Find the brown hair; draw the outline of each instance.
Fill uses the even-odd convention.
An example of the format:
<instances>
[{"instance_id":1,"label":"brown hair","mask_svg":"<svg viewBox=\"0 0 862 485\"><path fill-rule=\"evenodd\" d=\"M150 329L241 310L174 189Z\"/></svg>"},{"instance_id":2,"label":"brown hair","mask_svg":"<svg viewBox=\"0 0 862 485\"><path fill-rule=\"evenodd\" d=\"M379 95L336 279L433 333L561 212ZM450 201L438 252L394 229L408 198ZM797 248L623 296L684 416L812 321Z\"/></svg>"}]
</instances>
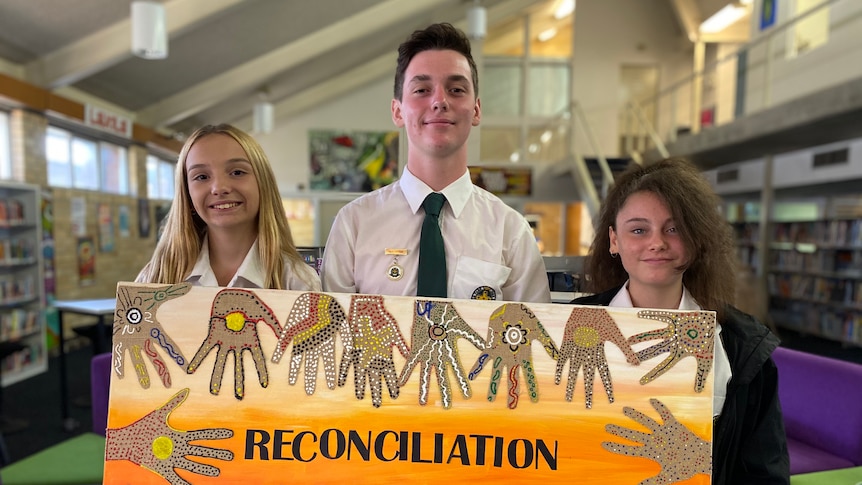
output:
<instances>
[{"instance_id":1,"label":"brown hair","mask_svg":"<svg viewBox=\"0 0 862 485\"><path fill-rule=\"evenodd\" d=\"M683 274L683 284L703 309L716 311L721 320L725 306L734 302L737 264L732 229L719 211L720 199L695 166L685 159L669 158L648 166L632 165L618 177L602 205L595 227L595 234L586 263L586 272L589 276L588 290L597 292L610 290L623 284L629 278L619 258L612 257L609 252L610 242L608 229L612 227L616 230L616 220L618 213L632 194L645 191L655 194L666 204L671 213L689 257L688 265Z\"/></svg>"},{"instance_id":2,"label":"brown hair","mask_svg":"<svg viewBox=\"0 0 862 485\"><path fill-rule=\"evenodd\" d=\"M478 98L478 74L476 65L471 53L470 41L464 33L449 23L436 23L422 30L415 30L408 39L398 47L398 57L394 83L394 96L396 100L402 101L404 78L406 70L415 55L426 50L452 50L461 54L467 59L471 72L474 94Z\"/></svg>"}]
</instances>

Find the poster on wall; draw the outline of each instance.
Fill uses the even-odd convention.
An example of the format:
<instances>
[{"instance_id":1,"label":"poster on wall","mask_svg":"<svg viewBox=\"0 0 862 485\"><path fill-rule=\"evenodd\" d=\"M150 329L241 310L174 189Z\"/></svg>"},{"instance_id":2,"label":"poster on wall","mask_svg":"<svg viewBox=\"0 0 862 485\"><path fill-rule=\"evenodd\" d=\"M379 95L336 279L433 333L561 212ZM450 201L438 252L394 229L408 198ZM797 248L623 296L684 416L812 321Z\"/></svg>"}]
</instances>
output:
<instances>
[{"instance_id":1,"label":"poster on wall","mask_svg":"<svg viewBox=\"0 0 862 485\"><path fill-rule=\"evenodd\" d=\"M113 217L110 204L105 203L100 203L97 209L99 233L99 248L100 252L113 252L115 248L114 227Z\"/></svg>"},{"instance_id":2,"label":"poster on wall","mask_svg":"<svg viewBox=\"0 0 862 485\"><path fill-rule=\"evenodd\" d=\"M119 283L114 324L104 484L256 483L349 483L439 483L537 483L620 484L659 483L710 484L715 312L641 309L272 290Z\"/></svg>"},{"instance_id":3,"label":"poster on wall","mask_svg":"<svg viewBox=\"0 0 862 485\"><path fill-rule=\"evenodd\" d=\"M760 20L760 30L762 31L772 27L775 23L776 18L777 0L762 0Z\"/></svg>"},{"instance_id":4,"label":"poster on wall","mask_svg":"<svg viewBox=\"0 0 862 485\"><path fill-rule=\"evenodd\" d=\"M394 181L398 175L399 131L349 131L327 130L309 130L310 186L311 190L329 190L349 192L366 192L378 189Z\"/></svg>"},{"instance_id":5,"label":"poster on wall","mask_svg":"<svg viewBox=\"0 0 862 485\"><path fill-rule=\"evenodd\" d=\"M95 245L91 236L86 236L77 238L78 273L79 275L79 286L89 286L95 283L95 260L96 254Z\"/></svg>"},{"instance_id":6,"label":"poster on wall","mask_svg":"<svg viewBox=\"0 0 862 485\"><path fill-rule=\"evenodd\" d=\"M124 204L118 206L118 231L121 238L126 238L130 237L130 219L129 206Z\"/></svg>"},{"instance_id":7,"label":"poster on wall","mask_svg":"<svg viewBox=\"0 0 862 485\"><path fill-rule=\"evenodd\" d=\"M70 222L72 235L79 237L86 235L86 203L84 197L72 197L70 201Z\"/></svg>"},{"instance_id":8,"label":"poster on wall","mask_svg":"<svg viewBox=\"0 0 862 485\"><path fill-rule=\"evenodd\" d=\"M143 239L149 238L150 236L151 219L148 199L138 199L138 215L139 237Z\"/></svg>"},{"instance_id":9,"label":"poster on wall","mask_svg":"<svg viewBox=\"0 0 862 485\"><path fill-rule=\"evenodd\" d=\"M468 166L472 183L498 196L527 196L531 195L532 187L532 169L528 167L503 167L481 166Z\"/></svg>"}]
</instances>

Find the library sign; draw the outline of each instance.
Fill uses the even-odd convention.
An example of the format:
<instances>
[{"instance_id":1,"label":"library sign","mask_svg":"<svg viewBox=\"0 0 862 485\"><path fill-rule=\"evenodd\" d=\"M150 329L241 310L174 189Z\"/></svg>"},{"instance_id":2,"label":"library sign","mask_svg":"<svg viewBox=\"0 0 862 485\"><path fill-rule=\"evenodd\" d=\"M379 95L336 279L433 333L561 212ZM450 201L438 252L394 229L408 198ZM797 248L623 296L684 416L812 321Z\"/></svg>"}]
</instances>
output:
<instances>
[{"instance_id":1,"label":"library sign","mask_svg":"<svg viewBox=\"0 0 862 485\"><path fill-rule=\"evenodd\" d=\"M113 331L112 370L104 483L171 484L320 482L387 483L398 480L431 481L513 480L548 483L635 484L651 479L659 483L710 484L715 313L406 297L120 283Z\"/></svg>"}]
</instances>

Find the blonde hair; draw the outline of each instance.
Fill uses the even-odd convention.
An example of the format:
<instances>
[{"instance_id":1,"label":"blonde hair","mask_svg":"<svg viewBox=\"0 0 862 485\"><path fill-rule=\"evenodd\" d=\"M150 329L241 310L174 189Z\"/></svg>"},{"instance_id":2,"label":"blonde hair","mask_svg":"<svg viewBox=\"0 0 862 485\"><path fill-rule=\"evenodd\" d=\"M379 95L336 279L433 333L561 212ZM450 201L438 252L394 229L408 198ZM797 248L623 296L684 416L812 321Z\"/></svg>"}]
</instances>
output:
<instances>
[{"instance_id":1,"label":"blonde hair","mask_svg":"<svg viewBox=\"0 0 862 485\"><path fill-rule=\"evenodd\" d=\"M247 155L260 192L260 203L257 223L258 229L257 241L258 255L266 271L264 287L272 289L287 289L283 280L285 269L285 256L293 269L305 264L294 244L273 171L266 155L255 139L243 131L228 124L202 126L187 139L179 155L175 172L175 195L164 224L162 232L152 257L137 278L138 282L169 284L179 283L186 279L196 264L207 229L205 222L196 214L189 193L186 160L193 145L200 139L213 134L227 135L237 141ZM304 279L303 272L296 272Z\"/></svg>"}]
</instances>

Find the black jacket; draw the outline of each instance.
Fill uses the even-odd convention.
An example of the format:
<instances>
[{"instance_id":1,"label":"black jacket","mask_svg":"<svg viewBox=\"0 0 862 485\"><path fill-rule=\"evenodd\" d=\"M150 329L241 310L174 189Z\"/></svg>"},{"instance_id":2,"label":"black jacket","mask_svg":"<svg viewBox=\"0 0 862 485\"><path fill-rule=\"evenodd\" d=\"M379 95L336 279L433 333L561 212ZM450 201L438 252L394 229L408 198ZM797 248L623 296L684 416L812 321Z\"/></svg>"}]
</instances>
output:
<instances>
[{"instance_id":1,"label":"black jacket","mask_svg":"<svg viewBox=\"0 0 862 485\"><path fill-rule=\"evenodd\" d=\"M778 380L777 369L770 356L779 343L778 339L763 325L751 316L733 307L727 306L720 336L730 363L732 376L728 384L726 399L721 413L714 425L713 454L713 485L756 485L789 484L789 458L783 421L778 395ZM619 290L618 288L605 292L575 299L572 304L607 306Z\"/></svg>"}]
</instances>

